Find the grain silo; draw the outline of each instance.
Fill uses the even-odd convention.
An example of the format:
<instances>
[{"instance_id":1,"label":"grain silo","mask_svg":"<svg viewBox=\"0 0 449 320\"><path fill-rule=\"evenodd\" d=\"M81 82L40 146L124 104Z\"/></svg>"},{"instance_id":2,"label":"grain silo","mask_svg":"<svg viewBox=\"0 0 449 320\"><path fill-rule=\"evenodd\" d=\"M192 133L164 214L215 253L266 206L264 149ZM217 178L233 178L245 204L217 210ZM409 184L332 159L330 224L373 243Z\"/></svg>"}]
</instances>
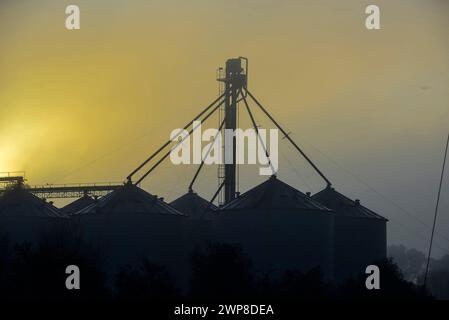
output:
<instances>
[{"instance_id":1,"label":"grain silo","mask_svg":"<svg viewBox=\"0 0 449 320\"><path fill-rule=\"evenodd\" d=\"M11 243L20 243L24 241L34 243L38 241L44 234L55 231L68 221L67 217L63 214L55 207L50 203L37 197L28 191L21 183L4 192L0 200L0 233L6 234Z\"/></svg>"},{"instance_id":2,"label":"grain silo","mask_svg":"<svg viewBox=\"0 0 449 320\"><path fill-rule=\"evenodd\" d=\"M110 271L115 271L120 267L129 264L135 264L145 258L151 262L170 267L177 266L183 253L183 233L186 216L170 206L161 199L139 188L131 183L127 183L120 188L105 196L71 217L79 221L82 233L105 254L106 264Z\"/></svg>"},{"instance_id":3,"label":"grain silo","mask_svg":"<svg viewBox=\"0 0 449 320\"><path fill-rule=\"evenodd\" d=\"M88 195L89 194L84 194L83 196L61 208L60 211L65 214L70 216L83 209L91 205L95 202L95 199Z\"/></svg>"},{"instance_id":4,"label":"grain silo","mask_svg":"<svg viewBox=\"0 0 449 320\"><path fill-rule=\"evenodd\" d=\"M190 253L192 253L194 249L203 246L213 239L212 220L217 209L217 207L190 189L189 192L183 195L170 203L171 206L188 216L185 226L185 257L188 261Z\"/></svg>"},{"instance_id":5,"label":"grain silo","mask_svg":"<svg viewBox=\"0 0 449 320\"><path fill-rule=\"evenodd\" d=\"M334 211L334 265L336 278L342 280L358 273L363 273L368 265L386 257L386 225L387 219L377 214L371 210L361 205L359 200L352 200L337 191L334 188L329 187L315 194L312 198Z\"/></svg>"},{"instance_id":6,"label":"grain silo","mask_svg":"<svg viewBox=\"0 0 449 320\"><path fill-rule=\"evenodd\" d=\"M192 190L188 190L190 191L170 203L171 206L193 219L210 219L212 214L217 208L216 206L200 196Z\"/></svg>"},{"instance_id":7,"label":"grain silo","mask_svg":"<svg viewBox=\"0 0 449 320\"><path fill-rule=\"evenodd\" d=\"M218 210L214 222L214 232L218 241L228 243L241 245L244 251L252 259L256 269L267 271L277 270L281 271L287 269L305 271L315 267L320 267L326 277L332 277L332 269L333 255L332 248L333 216L331 211L301 192L273 176L270 179L241 195Z\"/></svg>"}]
</instances>

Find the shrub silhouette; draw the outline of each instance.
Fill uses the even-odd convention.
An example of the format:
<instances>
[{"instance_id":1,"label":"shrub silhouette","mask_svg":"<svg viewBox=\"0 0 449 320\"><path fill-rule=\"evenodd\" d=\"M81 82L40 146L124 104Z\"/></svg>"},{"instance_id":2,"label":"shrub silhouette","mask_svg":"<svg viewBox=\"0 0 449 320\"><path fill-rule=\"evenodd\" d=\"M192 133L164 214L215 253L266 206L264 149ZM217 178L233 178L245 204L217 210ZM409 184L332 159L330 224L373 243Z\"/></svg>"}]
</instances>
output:
<instances>
[{"instance_id":1,"label":"shrub silhouette","mask_svg":"<svg viewBox=\"0 0 449 320\"><path fill-rule=\"evenodd\" d=\"M222 301L234 299L250 298L254 288L254 282L251 262L243 253L240 247L226 244L210 244L205 250L195 249L191 256L191 267L192 271L191 280L191 297L195 299L208 300L217 300Z\"/></svg>"},{"instance_id":2,"label":"shrub silhouette","mask_svg":"<svg viewBox=\"0 0 449 320\"><path fill-rule=\"evenodd\" d=\"M390 259L385 259L376 263L380 270L380 290L367 290L365 283L367 275L363 273L354 279L350 279L340 286L339 290L341 298L350 299L387 299L391 300L404 299L428 299L432 298L426 291L424 288L406 280L398 266Z\"/></svg>"},{"instance_id":3,"label":"shrub silhouette","mask_svg":"<svg viewBox=\"0 0 449 320\"><path fill-rule=\"evenodd\" d=\"M432 298L422 287L406 280L399 268L392 260L386 259L375 264L380 267L380 290L367 290L365 284L367 275L364 273L339 285L324 279L319 269L314 269L304 272L293 270L274 270L269 274L259 274L253 268L251 261L238 246L226 244L212 244L202 249L195 249L190 256L191 272L190 287L187 295L183 298L177 290L173 279L165 266L157 265L145 259L135 266L124 267L113 277L109 290L107 277L102 267L102 259L97 250L81 241L75 232L52 233L44 237L35 245L28 243L12 246L6 237L0 235L0 298L10 300L26 300L46 299L67 300L98 299L168 301L193 300L204 302L219 301L223 303L230 301L273 302L318 299L425 299ZM449 271L436 269L429 274L428 286L441 297L446 299L449 286ZM81 272L81 290L67 290L65 286L66 275L65 268L71 264L79 265Z\"/></svg>"},{"instance_id":4,"label":"shrub silhouette","mask_svg":"<svg viewBox=\"0 0 449 320\"><path fill-rule=\"evenodd\" d=\"M440 269L436 269L429 272L427 280L427 284L429 291L439 299L443 299L448 300L449 298L449 270Z\"/></svg>"},{"instance_id":5,"label":"shrub silhouette","mask_svg":"<svg viewBox=\"0 0 449 320\"><path fill-rule=\"evenodd\" d=\"M42 237L37 244L26 243L16 244L6 250L12 254L12 258L5 262L1 270L2 283L0 289L0 296L5 299L12 300L38 300L53 299L60 300L83 299L99 299L108 297L108 291L106 285L106 276L101 267L102 264L98 254L91 248L75 237L58 233L52 233ZM65 272L67 265L77 265L81 271L80 281L81 285L81 290L68 290L65 286L65 281L68 276Z\"/></svg>"},{"instance_id":6,"label":"shrub silhouette","mask_svg":"<svg viewBox=\"0 0 449 320\"><path fill-rule=\"evenodd\" d=\"M140 299L162 301L174 300L178 297L178 293L174 286L173 281L169 273L165 267L150 263L146 258L136 267L129 266L122 268L116 277L115 287L118 299Z\"/></svg>"},{"instance_id":7,"label":"shrub silhouette","mask_svg":"<svg viewBox=\"0 0 449 320\"><path fill-rule=\"evenodd\" d=\"M321 270L318 267L306 272L292 271L286 271L281 278L277 285L278 297L279 300L304 300L327 299L331 298L333 293L333 286L328 282L324 280Z\"/></svg>"}]
</instances>

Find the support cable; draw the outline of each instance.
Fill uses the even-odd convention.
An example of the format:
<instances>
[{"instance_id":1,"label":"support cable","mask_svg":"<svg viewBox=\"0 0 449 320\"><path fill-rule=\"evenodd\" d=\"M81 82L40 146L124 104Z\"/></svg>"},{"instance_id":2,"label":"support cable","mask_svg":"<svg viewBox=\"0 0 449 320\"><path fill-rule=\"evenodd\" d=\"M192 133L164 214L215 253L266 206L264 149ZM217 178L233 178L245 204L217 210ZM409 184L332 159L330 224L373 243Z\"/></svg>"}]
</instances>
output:
<instances>
[{"instance_id":1,"label":"support cable","mask_svg":"<svg viewBox=\"0 0 449 320\"><path fill-rule=\"evenodd\" d=\"M166 154L147 171L145 173L142 177L138 179L136 183L133 185L137 185L143 181L154 169L168 157L173 149L177 147L182 143L183 143L186 138L187 137L191 135L193 131L197 129L199 125L193 127L188 134L188 135L185 136L171 149ZM225 101L225 99L223 99L220 103L213 108L202 120L202 121L206 121ZM170 142L172 142L171 139Z\"/></svg>"},{"instance_id":2,"label":"support cable","mask_svg":"<svg viewBox=\"0 0 449 320\"><path fill-rule=\"evenodd\" d=\"M310 147L314 149L337 168L343 171L350 176L356 181L360 184L365 186L380 198L391 205L400 210L397 212L401 212L409 217L413 218L417 222L423 226L431 230L432 227L414 214L413 214L400 205L384 194L379 191L368 183L365 179L357 175L346 168L333 159L315 146L309 144ZM449 242L449 238L445 235L441 233L437 232L435 233L440 236L442 240ZM438 247L441 251L446 251L448 250ZM419 235L423 239L427 241L426 237ZM414 230L413 233L417 234ZM390 217L391 221L393 219Z\"/></svg>"},{"instance_id":3,"label":"support cable","mask_svg":"<svg viewBox=\"0 0 449 320\"><path fill-rule=\"evenodd\" d=\"M261 137L259 132L257 124L251 111L245 96L243 94L241 90L240 89L240 94L242 94L242 98L244 102L246 109L249 115L255 131L256 131L256 133L260 143L262 146L268 161L273 175L277 174L276 173L271 161L269 153L266 146Z\"/></svg>"},{"instance_id":4,"label":"support cable","mask_svg":"<svg viewBox=\"0 0 449 320\"><path fill-rule=\"evenodd\" d=\"M220 126L213 140L204 158L202 158L202 161L193 178L188 188L189 192L193 191L193 186L200 172L204 165L205 161L205 159L207 159L211 151L213 146L215 143L218 136L221 132L222 128L223 127L225 123L225 118L220 125Z\"/></svg>"},{"instance_id":5,"label":"support cable","mask_svg":"<svg viewBox=\"0 0 449 320\"><path fill-rule=\"evenodd\" d=\"M424 287L426 287L429 268L432 247L434 234L435 230L438 211L441 192L443 179L444 179L444 174L447 155L448 148L449 144L449 133L446 144L442 169L440 178L438 191L436 204L434 217L429 248L427 260L426 269L424 279Z\"/></svg>"},{"instance_id":6,"label":"support cable","mask_svg":"<svg viewBox=\"0 0 449 320\"><path fill-rule=\"evenodd\" d=\"M225 180L226 182L225 178L222 183L220 185L210 201L209 202L208 206L206 208L203 212L201 218L203 218L206 212L208 212L214 201L218 195L225 184Z\"/></svg>"},{"instance_id":7,"label":"support cable","mask_svg":"<svg viewBox=\"0 0 449 320\"><path fill-rule=\"evenodd\" d=\"M245 89L246 92L264 113L276 126L284 135L287 139L296 149L307 161L315 170L325 181L327 185L327 187L331 187L331 183L326 177L311 160L302 150L291 138L287 133L276 121L261 104L251 93L249 90Z\"/></svg>"},{"instance_id":8,"label":"support cable","mask_svg":"<svg viewBox=\"0 0 449 320\"><path fill-rule=\"evenodd\" d=\"M132 172L127 176L127 181L131 181L133 175L134 175L156 156L172 142L173 141L169 140L163 145ZM190 127L191 123L195 121L204 114L211 108L221 99L225 96L226 92L226 91L218 97L191 121L186 124L183 129L184 130L185 130Z\"/></svg>"}]
</instances>

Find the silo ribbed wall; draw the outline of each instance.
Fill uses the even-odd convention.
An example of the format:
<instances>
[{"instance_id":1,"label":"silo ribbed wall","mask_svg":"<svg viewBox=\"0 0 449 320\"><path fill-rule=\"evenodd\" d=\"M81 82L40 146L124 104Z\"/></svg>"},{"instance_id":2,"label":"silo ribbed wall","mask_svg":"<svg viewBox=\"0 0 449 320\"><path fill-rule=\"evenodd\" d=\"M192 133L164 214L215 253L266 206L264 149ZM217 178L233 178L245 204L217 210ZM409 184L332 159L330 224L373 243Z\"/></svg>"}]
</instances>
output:
<instances>
[{"instance_id":1,"label":"silo ribbed wall","mask_svg":"<svg viewBox=\"0 0 449 320\"><path fill-rule=\"evenodd\" d=\"M382 259L386 258L386 222L381 220L343 216L335 216L335 259L334 263L335 267L335 275L337 279L343 280L351 276L356 276L357 274L364 273L367 266L377 262Z\"/></svg>"},{"instance_id":2,"label":"silo ribbed wall","mask_svg":"<svg viewBox=\"0 0 449 320\"><path fill-rule=\"evenodd\" d=\"M91 213L80 217L80 225L81 231L86 238L102 249L107 258L107 262L113 269L130 264L134 264L146 258L151 262L163 265L172 266L180 262L184 248L184 231L185 217L157 214L125 213L127 214L105 213Z\"/></svg>"},{"instance_id":3,"label":"silo ribbed wall","mask_svg":"<svg viewBox=\"0 0 449 320\"><path fill-rule=\"evenodd\" d=\"M293 270L306 271L316 267L320 267L326 277L332 277L333 247L333 217L329 213L316 210L274 209L270 211L258 209L235 210L225 210L218 213L213 225L214 239L220 242L240 245L244 251L253 261L255 268L265 271L276 270L280 271L287 270Z\"/></svg>"},{"instance_id":4,"label":"silo ribbed wall","mask_svg":"<svg viewBox=\"0 0 449 320\"><path fill-rule=\"evenodd\" d=\"M64 228L69 223L68 219L40 217L0 217L0 235L6 235L7 238L10 244L12 244L28 242L36 245L41 238L47 235L56 233Z\"/></svg>"}]
</instances>

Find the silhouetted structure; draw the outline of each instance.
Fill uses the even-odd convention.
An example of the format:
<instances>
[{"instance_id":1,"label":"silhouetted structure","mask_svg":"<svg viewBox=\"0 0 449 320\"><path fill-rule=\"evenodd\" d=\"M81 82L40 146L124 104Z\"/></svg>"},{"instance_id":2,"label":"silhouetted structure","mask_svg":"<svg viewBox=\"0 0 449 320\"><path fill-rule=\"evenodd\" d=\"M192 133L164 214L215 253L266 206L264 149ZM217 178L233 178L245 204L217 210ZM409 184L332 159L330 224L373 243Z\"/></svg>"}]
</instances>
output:
<instances>
[{"instance_id":1,"label":"silhouetted structure","mask_svg":"<svg viewBox=\"0 0 449 320\"><path fill-rule=\"evenodd\" d=\"M225 123L225 129L232 130L234 131L237 127L237 107L240 91L247 86L248 59L241 57L237 58L234 58L226 60L225 77L217 80L223 81L225 86L224 109L225 115L224 119ZM232 201L236 196L237 179L236 154L236 139L234 135L231 141L227 141L224 143L233 143L230 147L231 150L232 162L224 165L225 176L224 177L224 195L225 203ZM246 61L246 65L244 69L243 67L242 61Z\"/></svg>"},{"instance_id":2,"label":"silhouetted structure","mask_svg":"<svg viewBox=\"0 0 449 320\"><path fill-rule=\"evenodd\" d=\"M329 209L292 187L273 176L268 180L248 191L226 205L216 212L213 234L219 242L241 245L244 251L253 261L256 269L267 271L275 270L280 271L288 269L307 270L318 266L328 278L332 276L333 250L333 215Z\"/></svg>"},{"instance_id":3,"label":"silhouetted structure","mask_svg":"<svg viewBox=\"0 0 449 320\"><path fill-rule=\"evenodd\" d=\"M71 215L91 205L95 202L95 199L94 199L87 194L84 194L82 197L68 204L60 209L61 212L67 215Z\"/></svg>"},{"instance_id":4,"label":"silhouetted structure","mask_svg":"<svg viewBox=\"0 0 449 320\"><path fill-rule=\"evenodd\" d=\"M219 187L211 200L207 201L192 191L192 187L204 163L200 165L190 185L188 193L168 204L158 197L141 189L137 186L170 155L173 141L169 140L128 175L126 184L46 186L36 187L26 190L21 183L10 191L1 190L5 193L0 200L0 212L1 226L11 229L11 234L22 240L35 238L35 234L51 227L70 216L74 226L73 232L98 246L107 258L106 264L108 272L115 272L127 264L137 266L145 257L149 262L148 266L164 266L185 284L188 270L187 257L193 249L214 242L226 249L228 244L237 244L253 263L254 269L266 273L273 271L280 275L287 270L298 272L293 278L303 278L303 273L313 269L320 270L325 279L342 279L364 271L367 265L386 256L386 219L335 191L327 178L247 88L248 59L241 57L227 60L225 73L219 79L225 86L224 92L183 128L188 130L193 121L205 121L224 106L224 119L220 119L220 130L237 128L237 106L242 100L255 131L259 133L257 124L248 102L250 98L269 120L279 129L283 136L309 164L327 185L326 189L311 197L281 181L274 175L266 181L241 195L238 191L238 181L236 163L236 138L232 138L232 155L223 154L224 159L232 156L233 163L226 162L219 169ZM85 195L60 210L35 196L31 192L42 195L66 197ZM210 204L221 194L225 205L218 208ZM128 269L123 275L134 277L134 270ZM265 155L269 158L269 149L261 143ZM96 201L87 195L105 195ZM3 178L15 181L15 176ZM195 130L192 124L189 135Z\"/></svg>"},{"instance_id":5,"label":"silhouetted structure","mask_svg":"<svg viewBox=\"0 0 449 320\"><path fill-rule=\"evenodd\" d=\"M117 271L119 267L128 264L135 265L143 258L148 258L149 261L172 268L176 268L182 273L182 266L178 263L184 256L184 225L186 221L186 216L170 206L158 197L147 192L132 184L128 183L119 188L71 217L79 221L81 232L90 240L98 246L103 249L108 259L106 263L110 270Z\"/></svg>"},{"instance_id":6,"label":"silhouetted structure","mask_svg":"<svg viewBox=\"0 0 449 320\"><path fill-rule=\"evenodd\" d=\"M344 279L359 273L365 270L366 266L376 261L386 258L386 219L367 208L361 205L359 200L352 200L330 187L329 187L312 196L312 198L322 204L334 211L334 261L335 275L337 279Z\"/></svg>"},{"instance_id":7,"label":"silhouetted structure","mask_svg":"<svg viewBox=\"0 0 449 320\"><path fill-rule=\"evenodd\" d=\"M68 217L63 214L54 206L50 203L37 197L29 192L24 185L20 184L4 192L0 199L0 232L6 234L13 243L25 241L35 243L41 237L43 233L47 233L61 227L64 222L68 224Z\"/></svg>"},{"instance_id":8,"label":"silhouetted structure","mask_svg":"<svg viewBox=\"0 0 449 320\"><path fill-rule=\"evenodd\" d=\"M187 193L170 203L171 206L188 216L188 218L184 226L184 232L186 236L184 246L185 244L185 257L188 257L191 252L199 248L204 248L213 238L212 222L214 218L217 207L194 192L190 189Z\"/></svg>"},{"instance_id":9,"label":"silhouetted structure","mask_svg":"<svg viewBox=\"0 0 449 320\"><path fill-rule=\"evenodd\" d=\"M210 219L217 207L191 190L189 192L183 195L170 203L171 206L190 217L192 219Z\"/></svg>"}]
</instances>

